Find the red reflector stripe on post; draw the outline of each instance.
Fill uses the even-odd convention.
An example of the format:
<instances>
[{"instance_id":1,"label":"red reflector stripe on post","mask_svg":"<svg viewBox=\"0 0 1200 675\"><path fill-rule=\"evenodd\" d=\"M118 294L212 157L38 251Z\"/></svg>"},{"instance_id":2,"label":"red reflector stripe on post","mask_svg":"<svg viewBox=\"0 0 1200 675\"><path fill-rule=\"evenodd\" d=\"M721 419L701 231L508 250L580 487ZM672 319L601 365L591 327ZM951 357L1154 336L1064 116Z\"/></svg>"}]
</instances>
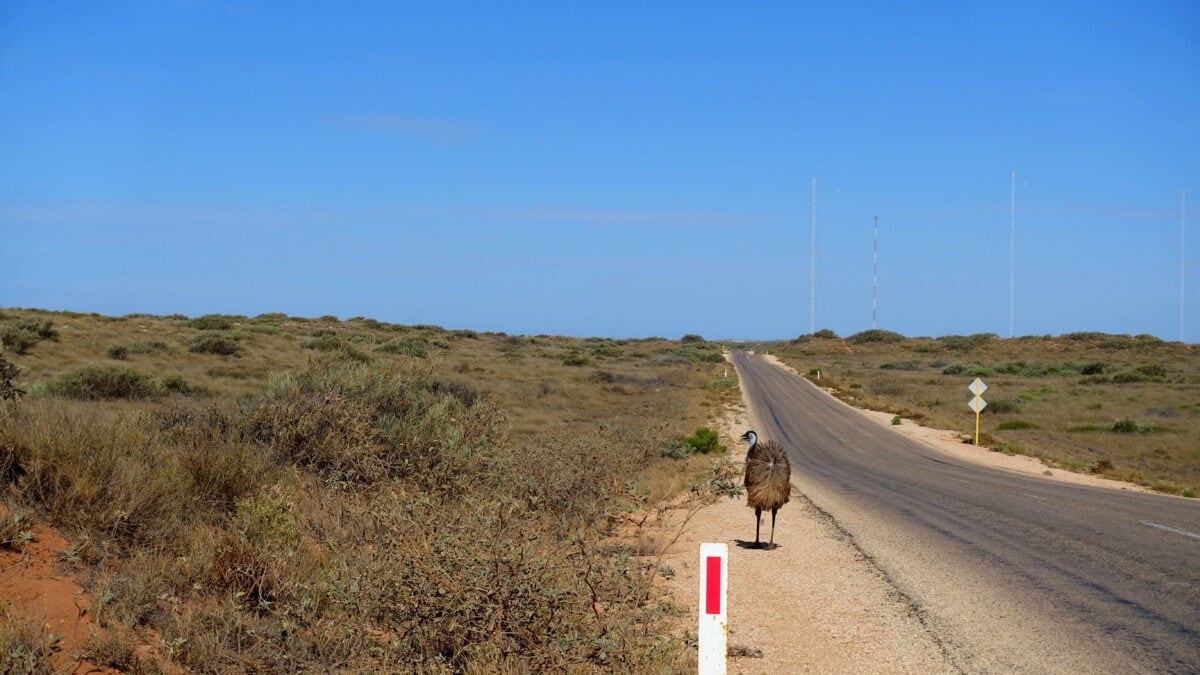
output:
<instances>
[{"instance_id":1,"label":"red reflector stripe on post","mask_svg":"<svg viewBox=\"0 0 1200 675\"><path fill-rule=\"evenodd\" d=\"M705 604L705 613L711 615L721 614L721 558L717 556L708 556L706 560L706 581Z\"/></svg>"}]
</instances>

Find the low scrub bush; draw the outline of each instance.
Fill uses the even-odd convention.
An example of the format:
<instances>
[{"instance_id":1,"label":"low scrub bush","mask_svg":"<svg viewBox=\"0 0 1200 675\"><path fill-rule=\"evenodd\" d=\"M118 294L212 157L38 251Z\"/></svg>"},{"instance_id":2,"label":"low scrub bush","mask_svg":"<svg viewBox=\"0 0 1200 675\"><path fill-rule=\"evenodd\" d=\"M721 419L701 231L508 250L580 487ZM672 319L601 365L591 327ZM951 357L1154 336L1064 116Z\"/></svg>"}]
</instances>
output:
<instances>
[{"instance_id":1,"label":"low scrub bush","mask_svg":"<svg viewBox=\"0 0 1200 675\"><path fill-rule=\"evenodd\" d=\"M188 394L194 391L192 387L187 382L183 376L176 374L164 375L157 383L157 389L161 392L169 394Z\"/></svg>"},{"instance_id":2,"label":"low scrub bush","mask_svg":"<svg viewBox=\"0 0 1200 675\"><path fill-rule=\"evenodd\" d=\"M562 357L562 361L563 365L574 367L583 367L591 365L593 363L591 359L581 354L568 354Z\"/></svg>"},{"instance_id":3,"label":"low scrub bush","mask_svg":"<svg viewBox=\"0 0 1200 675\"><path fill-rule=\"evenodd\" d=\"M848 343L855 344L880 343L897 343L905 340L904 336L896 332L879 329L870 329L850 336L846 339Z\"/></svg>"},{"instance_id":4,"label":"low scrub bush","mask_svg":"<svg viewBox=\"0 0 1200 675\"><path fill-rule=\"evenodd\" d=\"M31 348L43 340L57 341L59 337L58 331L53 328L53 322L49 320L40 321L34 320L18 320L0 329L0 346L19 354L25 354Z\"/></svg>"},{"instance_id":5,"label":"low scrub bush","mask_svg":"<svg viewBox=\"0 0 1200 675\"><path fill-rule=\"evenodd\" d=\"M22 390L13 383L20 373L20 367L6 360L0 351L0 401L15 401L26 393Z\"/></svg>"},{"instance_id":6,"label":"low scrub bush","mask_svg":"<svg viewBox=\"0 0 1200 675\"><path fill-rule=\"evenodd\" d=\"M237 321L243 320L247 317L213 314L208 314L185 322L184 325L190 328L206 331L220 331L232 329Z\"/></svg>"},{"instance_id":7,"label":"low scrub bush","mask_svg":"<svg viewBox=\"0 0 1200 675\"><path fill-rule=\"evenodd\" d=\"M1152 380L1160 380L1165 379L1168 374L1167 367L1160 363L1146 363L1138 366L1135 370L1140 374Z\"/></svg>"},{"instance_id":8,"label":"low scrub bush","mask_svg":"<svg viewBox=\"0 0 1200 675\"><path fill-rule=\"evenodd\" d=\"M188 351L194 353L211 354L227 356L236 356L240 351L240 345L236 339L217 333L207 333L195 337L189 341Z\"/></svg>"},{"instance_id":9,"label":"low scrub bush","mask_svg":"<svg viewBox=\"0 0 1200 675\"><path fill-rule=\"evenodd\" d=\"M1007 414L1019 411L1023 402L1021 398L994 397L987 401L987 406L984 412L990 412L994 414Z\"/></svg>"},{"instance_id":10,"label":"low scrub bush","mask_svg":"<svg viewBox=\"0 0 1200 675\"><path fill-rule=\"evenodd\" d=\"M301 347L329 354L335 358L362 363L371 362L371 357L353 346L348 338L332 331L319 331L313 337L303 342Z\"/></svg>"},{"instance_id":11,"label":"low scrub bush","mask_svg":"<svg viewBox=\"0 0 1200 675\"><path fill-rule=\"evenodd\" d=\"M969 351L985 345L989 342L997 337L994 333L980 333L966 336L960 335L954 335L941 337L937 340L945 349L956 351Z\"/></svg>"},{"instance_id":12,"label":"low scrub bush","mask_svg":"<svg viewBox=\"0 0 1200 675\"><path fill-rule=\"evenodd\" d=\"M428 358L428 350L424 339L418 337L402 338L397 337L390 340L375 348L375 351L392 354L413 356L419 358Z\"/></svg>"},{"instance_id":13,"label":"low scrub bush","mask_svg":"<svg viewBox=\"0 0 1200 675\"><path fill-rule=\"evenodd\" d=\"M160 354L169 352L171 349L166 343L159 341L140 341L130 344L126 349L127 353L132 354Z\"/></svg>"},{"instance_id":14,"label":"low scrub bush","mask_svg":"<svg viewBox=\"0 0 1200 675\"><path fill-rule=\"evenodd\" d=\"M1108 427L1108 431L1116 433L1149 433L1153 431L1153 425L1142 423L1135 419L1131 418L1122 418L1113 421Z\"/></svg>"},{"instance_id":15,"label":"low scrub bush","mask_svg":"<svg viewBox=\"0 0 1200 675\"><path fill-rule=\"evenodd\" d=\"M905 361L885 363L880 365L880 369L889 370L912 371L921 370L924 366L924 362L919 360L909 360Z\"/></svg>"},{"instance_id":16,"label":"low scrub bush","mask_svg":"<svg viewBox=\"0 0 1200 675\"><path fill-rule=\"evenodd\" d=\"M690 362L707 362L718 363L724 361L724 357L717 345L710 343L688 343L672 351L673 355L683 358Z\"/></svg>"},{"instance_id":17,"label":"low scrub bush","mask_svg":"<svg viewBox=\"0 0 1200 675\"><path fill-rule=\"evenodd\" d=\"M998 430L1018 430L1035 428L1033 424L1023 420L1010 420L997 424L995 428Z\"/></svg>"},{"instance_id":18,"label":"low scrub bush","mask_svg":"<svg viewBox=\"0 0 1200 675\"><path fill-rule=\"evenodd\" d=\"M157 391L154 380L151 376L125 366L100 366L90 365L76 368L65 372L41 384L39 392L48 395L80 400L121 399L143 399L154 395Z\"/></svg>"},{"instance_id":19,"label":"low scrub bush","mask_svg":"<svg viewBox=\"0 0 1200 675\"><path fill-rule=\"evenodd\" d=\"M501 435L499 411L471 388L403 372L388 367L330 360L306 370L271 377L264 398L248 415L244 423L246 438L270 447L281 459L351 482L376 482L385 478L407 478L421 484L426 491L440 493L466 488L487 457L486 448Z\"/></svg>"},{"instance_id":20,"label":"low scrub bush","mask_svg":"<svg viewBox=\"0 0 1200 675\"><path fill-rule=\"evenodd\" d=\"M47 673L56 672L54 657L60 638L49 633L45 624L27 618L9 602L5 602L0 608L0 673Z\"/></svg>"},{"instance_id":21,"label":"low scrub bush","mask_svg":"<svg viewBox=\"0 0 1200 675\"><path fill-rule=\"evenodd\" d=\"M994 371L979 363L969 364L959 363L955 362L948 365L943 368L941 372L946 375L960 375L970 377L986 377L994 375Z\"/></svg>"}]
</instances>

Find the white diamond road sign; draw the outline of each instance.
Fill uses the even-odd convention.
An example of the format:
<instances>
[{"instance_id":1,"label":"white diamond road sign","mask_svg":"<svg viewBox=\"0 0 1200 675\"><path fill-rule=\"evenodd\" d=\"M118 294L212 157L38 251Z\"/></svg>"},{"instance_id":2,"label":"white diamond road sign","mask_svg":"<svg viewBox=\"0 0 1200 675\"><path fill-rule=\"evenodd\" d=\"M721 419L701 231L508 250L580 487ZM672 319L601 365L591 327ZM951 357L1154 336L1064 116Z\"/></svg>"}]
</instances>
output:
<instances>
[{"instance_id":1,"label":"white diamond road sign","mask_svg":"<svg viewBox=\"0 0 1200 675\"><path fill-rule=\"evenodd\" d=\"M968 404L972 411L977 413L981 413L987 404L983 399L978 397L971 400Z\"/></svg>"},{"instance_id":2,"label":"white diamond road sign","mask_svg":"<svg viewBox=\"0 0 1200 675\"><path fill-rule=\"evenodd\" d=\"M987 386L980 378L976 378L968 388L974 394L978 397L982 395L987 390Z\"/></svg>"}]
</instances>

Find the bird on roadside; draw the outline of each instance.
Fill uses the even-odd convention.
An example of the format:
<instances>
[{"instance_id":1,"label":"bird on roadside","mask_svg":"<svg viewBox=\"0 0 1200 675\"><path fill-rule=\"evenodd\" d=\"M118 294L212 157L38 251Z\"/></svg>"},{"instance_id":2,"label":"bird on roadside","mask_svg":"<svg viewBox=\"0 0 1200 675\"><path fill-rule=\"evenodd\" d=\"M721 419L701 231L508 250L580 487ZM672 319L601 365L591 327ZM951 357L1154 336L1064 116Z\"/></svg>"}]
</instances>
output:
<instances>
[{"instance_id":1,"label":"bird on roadside","mask_svg":"<svg viewBox=\"0 0 1200 675\"><path fill-rule=\"evenodd\" d=\"M773 538L777 510L790 500L791 485L790 480L790 465L786 451L778 444L768 440L760 443L756 432L750 429L740 438L749 443L745 466L746 470L744 480L747 496L747 505L755 509L756 517L756 533L755 546L760 547L761 514L767 510L771 511L771 534L767 549L774 549Z\"/></svg>"}]
</instances>

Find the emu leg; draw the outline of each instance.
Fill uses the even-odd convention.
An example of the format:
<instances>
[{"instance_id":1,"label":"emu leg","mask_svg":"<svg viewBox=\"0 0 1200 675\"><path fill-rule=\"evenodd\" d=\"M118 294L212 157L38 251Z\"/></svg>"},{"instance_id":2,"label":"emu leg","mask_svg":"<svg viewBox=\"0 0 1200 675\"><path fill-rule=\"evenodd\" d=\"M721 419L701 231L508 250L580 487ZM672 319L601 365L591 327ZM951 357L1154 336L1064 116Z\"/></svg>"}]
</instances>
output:
<instances>
[{"instance_id":1,"label":"emu leg","mask_svg":"<svg viewBox=\"0 0 1200 675\"><path fill-rule=\"evenodd\" d=\"M771 511L771 518L772 516L771 527L770 542L767 549L774 549L773 536L777 511L778 510L773 508Z\"/></svg>"},{"instance_id":2,"label":"emu leg","mask_svg":"<svg viewBox=\"0 0 1200 675\"><path fill-rule=\"evenodd\" d=\"M755 546L758 547L760 546L760 535L761 517L762 509L757 508L755 509L756 515L756 535Z\"/></svg>"}]
</instances>

